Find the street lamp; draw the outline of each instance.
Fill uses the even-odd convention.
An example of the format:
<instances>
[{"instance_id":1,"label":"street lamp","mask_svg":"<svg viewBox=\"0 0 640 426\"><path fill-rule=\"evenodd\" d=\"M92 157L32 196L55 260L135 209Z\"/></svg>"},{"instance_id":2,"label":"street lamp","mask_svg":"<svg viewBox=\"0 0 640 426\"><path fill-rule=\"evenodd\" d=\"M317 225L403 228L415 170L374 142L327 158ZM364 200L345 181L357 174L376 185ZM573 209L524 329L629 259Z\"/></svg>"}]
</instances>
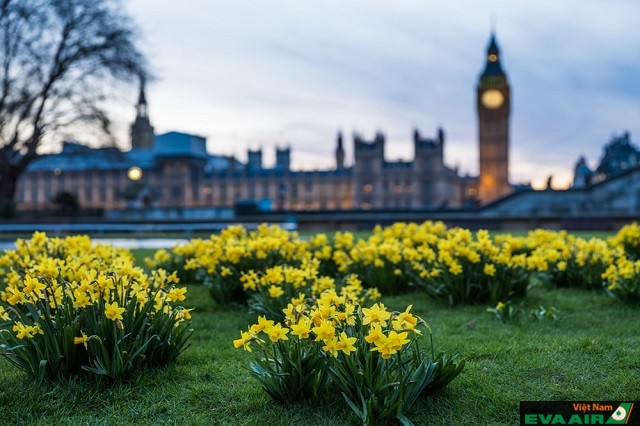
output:
<instances>
[{"instance_id":1,"label":"street lamp","mask_svg":"<svg viewBox=\"0 0 640 426\"><path fill-rule=\"evenodd\" d=\"M130 167L127 173L128 178L133 181L137 181L141 179L143 174L141 169L138 167Z\"/></svg>"}]
</instances>

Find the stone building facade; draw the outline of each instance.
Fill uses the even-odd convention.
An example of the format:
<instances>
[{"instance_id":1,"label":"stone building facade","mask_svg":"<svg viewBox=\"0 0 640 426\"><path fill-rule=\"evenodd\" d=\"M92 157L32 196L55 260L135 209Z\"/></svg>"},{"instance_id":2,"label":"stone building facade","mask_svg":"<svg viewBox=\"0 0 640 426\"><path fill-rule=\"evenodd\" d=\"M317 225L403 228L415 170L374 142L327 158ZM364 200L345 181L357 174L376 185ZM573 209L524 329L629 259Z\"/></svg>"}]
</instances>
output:
<instances>
[{"instance_id":1,"label":"stone building facade","mask_svg":"<svg viewBox=\"0 0 640 426\"><path fill-rule=\"evenodd\" d=\"M501 64L496 40L492 34L487 51L486 62L477 90L477 102L480 160L480 178L460 175L457 170L446 165L444 157L445 133L440 128L434 137L423 137L417 129L413 131L414 158L410 161L389 161L385 155L386 136L378 131L370 141L359 134L353 134L353 162L347 167L342 132L337 136L334 154L335 166L328 170L300 171L291 169L291 148L276 148L276 165L267 168L262 162L262 149L248 151L246 163L227 156L213 155L207 152L205 138L175 131L156 136L150 121L143 82L140 90L136 118L131 128L131 151L123 152L113 148L92 148L75 143L64 143L61 153L42 156L33 162L19 181L16 202L18 209L31 210L52 208L52 201L62 193L72 194L76 197L81 208L111 210L128 208L175 207L232 207L241 202L255 202L269 210L423 209L459 208L493 200L512 191L508 179L509 117L510 89Z\"/></svg>"},{"instance_id":2,"label":"stone building facade","mask_svg":"<svg viewBox=\"0 0 640 426\"><path fill-rule=\"evenodd\" d=\"M274 210L328 210L460 207L465 203L467 194L474 191L475 179L460 176L443 162L444 131L440 130L436 138L426 140L415 130L414 135L415 157L414 161L387 161L384 154L385 136L378 132L372 141L365 141L360 135L354 135L354 161L352 166L344 167L343 136L337 135L336 167L328 170L297 171L290 168L291 149L276 149L276 165L267 168L262 162L262 149L248 151L246 163L233 158L207 154L205 138L183 133L172 132L154 136L152 148L140 148L125 152L112 148L92 148L72 142L64 143L61 153L39 157L19 180L17 203L19 209L27 210L50 209L55 198L65 192L76 196L81 208L109 210L128 208L171 207L232 207L240 201L253 201Z\"/></svg>"}]
</instances>

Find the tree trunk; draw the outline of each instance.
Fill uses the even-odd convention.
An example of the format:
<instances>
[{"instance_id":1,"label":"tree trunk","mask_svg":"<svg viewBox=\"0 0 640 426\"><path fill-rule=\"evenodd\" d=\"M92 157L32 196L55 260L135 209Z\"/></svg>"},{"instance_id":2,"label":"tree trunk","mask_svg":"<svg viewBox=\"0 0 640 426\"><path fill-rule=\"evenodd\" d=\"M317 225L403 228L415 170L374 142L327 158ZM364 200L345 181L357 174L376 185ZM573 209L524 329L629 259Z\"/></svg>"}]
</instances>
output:
<instances>
[{"instance_id":1,"label":"tree trunk","mask_svg":"<svg viewBox=\"0 0 640 426\"><path fill-rule=\"evenodd\" d=\"M17 185L17 181L20 174L14 167L10 166L6 167L5 165L0 172L0 204L13 203L16 194Z\"/></svg>"}]
</instances>

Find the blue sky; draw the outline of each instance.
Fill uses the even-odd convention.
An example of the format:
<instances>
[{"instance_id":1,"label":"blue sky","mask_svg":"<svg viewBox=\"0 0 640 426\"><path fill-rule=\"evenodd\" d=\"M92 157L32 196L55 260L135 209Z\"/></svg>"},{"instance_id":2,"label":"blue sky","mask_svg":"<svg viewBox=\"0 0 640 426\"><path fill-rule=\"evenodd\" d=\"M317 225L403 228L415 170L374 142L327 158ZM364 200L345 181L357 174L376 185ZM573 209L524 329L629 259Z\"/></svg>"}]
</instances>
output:
<instances>
[{"instance_id":1,"label":"blue sky","mask_svg":"<svg viewBox=\"0 0 640 426\"><path fill-rule=\"evenodd\" d=\"M184 0L180 1L128 0L125 4L142 31L144 48L158 78L147 91L152 122L158 132L177 130L206 135L210 152L244 157L247 148L263 147L267 164L273 161L274 146L292 146L293 167L310 169L332 167L336 134L340 128L347 137L347 162L351 162L353 131L371 139L378 129L387 134L387 159L412 158L411 133L415 126L425 135L434 135L440 125L446 132L445 162L463 173L477 173L477 121L475 109L475 87L484 64L486 47L493 22L512 89L510 176L513 182L543 183L553 173L557 187L568 183L578 156L584 154L593 166L611 135L629 131L633 142L640 142L640 0L436 1L327 0L320 2L302 1ZM122 121L129 123L133 114L133 108Z\"/></svg>"}]
</instances>

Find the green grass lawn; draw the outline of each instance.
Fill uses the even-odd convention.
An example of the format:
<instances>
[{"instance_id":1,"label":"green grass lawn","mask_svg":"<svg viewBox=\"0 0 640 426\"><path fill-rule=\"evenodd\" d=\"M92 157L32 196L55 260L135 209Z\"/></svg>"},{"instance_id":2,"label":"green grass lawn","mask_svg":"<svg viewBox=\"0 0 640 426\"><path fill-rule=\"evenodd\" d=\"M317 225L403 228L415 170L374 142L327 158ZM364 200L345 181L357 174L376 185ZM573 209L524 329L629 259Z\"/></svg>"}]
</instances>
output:
<instances>
[{"instance_id":1,"label":"green grass lawn","mask_svg":"<svg viewBox=\"0 0 640 426\"><path fill-rule=\"evenodd\" d=\"M559 309L559 320L523 320L517 325L500 323L485 312L486 306L450 308L420 293L384 298L384 304L397 310L414 303L414 312L427 320L434 331L436 348L451 352L459 351L467 361L466 370L440 394L419 399L408 414L416 425L512 425L518 423L518 409L520 400L636 400L640 398L640 312L638 308L621 305L602 294L575 290L560 290L538 287L531 291L526 305L531 307L542 305ZM176 365L156 371L149 371L131 378L128 382L108 385L78 380L65 381L41 386L33 384L5 360L0 361L0 422L4 424L203 424L240 425L352 425L358 423L335 392L316 402L286 406L274 404L246 370L252 354L233 348L232 342L253 318L242 309L216 306L202 286L189 286L187 305L194 308L193 321L194 334L191 347L180 356Z\"/></svg>"}]
</instances>

